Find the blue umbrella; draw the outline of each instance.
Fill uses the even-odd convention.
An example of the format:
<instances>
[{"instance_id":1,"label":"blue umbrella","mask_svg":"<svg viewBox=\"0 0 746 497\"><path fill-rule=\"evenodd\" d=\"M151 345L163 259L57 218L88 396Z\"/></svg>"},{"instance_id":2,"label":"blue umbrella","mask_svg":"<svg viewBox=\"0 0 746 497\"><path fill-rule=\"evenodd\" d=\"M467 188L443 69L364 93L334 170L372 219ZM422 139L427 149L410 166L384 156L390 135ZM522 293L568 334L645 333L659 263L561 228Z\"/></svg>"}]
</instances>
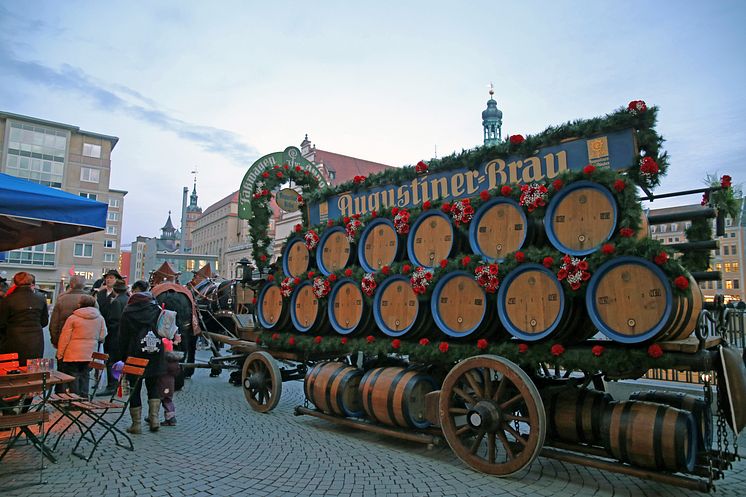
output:
<instances>
[{"instance_id":1,"label":"blue umbrella","mask_svg":"<svg viewBox=\"0 0 746 497\"><path fill-rule=\"evenodd\" d=\"M87 199L76 195L4 174L0 173L0 251L26 247L103 230L106 228L107 204Z\"/></svg>"}]
</instances>

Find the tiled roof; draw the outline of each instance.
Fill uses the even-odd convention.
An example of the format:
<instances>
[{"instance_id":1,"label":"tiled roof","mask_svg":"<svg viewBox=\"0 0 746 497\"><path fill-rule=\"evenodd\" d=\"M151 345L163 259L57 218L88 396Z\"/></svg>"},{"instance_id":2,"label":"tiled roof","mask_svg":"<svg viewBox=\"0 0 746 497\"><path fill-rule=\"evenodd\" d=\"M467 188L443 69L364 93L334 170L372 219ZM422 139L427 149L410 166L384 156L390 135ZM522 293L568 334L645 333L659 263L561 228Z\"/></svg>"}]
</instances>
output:
<instances>
[{"instance_id":1,"label":"tiled roof","mask_svg":"<svg viewBox=\"0 0 746 497\"><path fill-rule=\"evenodd\" d=\"M391 166L331 152L316 149L314 160L317 163L322 163L330 170L334 172L333 185L337 185L351 180L358 175L366 176L391 168Z\"/></svg>"},{"instance_id":2,"label":"tiled roof","mask_svg":"<svg viewBox=\"0 0 746 497\"><path fill-rule=\"evenodd\" d=\"M205 216L230 203L238 203L238 191L235 191L222 199L206 208L202 214Z\"/></svg>"}]
</instances>

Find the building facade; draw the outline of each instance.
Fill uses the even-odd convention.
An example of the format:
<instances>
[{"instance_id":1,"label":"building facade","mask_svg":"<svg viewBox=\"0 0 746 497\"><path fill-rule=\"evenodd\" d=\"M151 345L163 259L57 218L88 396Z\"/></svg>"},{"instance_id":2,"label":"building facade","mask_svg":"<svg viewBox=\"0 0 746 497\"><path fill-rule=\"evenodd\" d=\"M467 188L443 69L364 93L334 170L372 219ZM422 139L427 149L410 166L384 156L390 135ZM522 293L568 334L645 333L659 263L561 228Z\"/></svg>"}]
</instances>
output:
<instances>
[{"instance_id":1,"label":"building facade","mask_svg":"<svg viewBox=\"0 0 746 497\"><path fill-rule=\"evenodd\" d=\"M122 224L126 191L110 188L111 166L111 154L118 141L117 137L83 130L75 126L0 111L0 172L109 204L106 230L55 242L9 251L0 267L10 275L21 270L30 272L36 276L37 286L46 292L50 301L63 289L72 273L84 276L89 286L105 272L118 267Z\"/></svg>"}]
</instances>

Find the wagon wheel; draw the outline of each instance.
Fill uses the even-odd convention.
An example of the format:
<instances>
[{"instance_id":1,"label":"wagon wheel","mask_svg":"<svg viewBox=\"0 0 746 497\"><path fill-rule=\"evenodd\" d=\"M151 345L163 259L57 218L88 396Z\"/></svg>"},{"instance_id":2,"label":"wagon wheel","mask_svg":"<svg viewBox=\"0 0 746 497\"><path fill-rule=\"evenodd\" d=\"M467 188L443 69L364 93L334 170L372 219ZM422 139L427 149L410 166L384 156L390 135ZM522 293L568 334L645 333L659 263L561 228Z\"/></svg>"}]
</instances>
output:
<instances>
[{"instance_id":1,"label":"wagon wheel","mask_svg":"<svg viewBox=\"0 0 746 497\"><path fill-rule=\"evenodd\" d=\"M282 390L282 381L280 371L274 359L268 352L258 351L250 354L245 361L242 370L242 382L245 398L253 410L264 413L274 409L279 401Z\"/></svg>"},{"instance_id":2,"label":"wagon wheel","mask_svg":"<svg viewBox=\"0 0 746 497\"><path fill-rule=\"evenodd\" d=\"M546 415L538 390L525 372L512 362L494 355L483 355L467 359L456 365L447 375L442 386L439 401L440 420L444 436L452 449L461 460L478 471L499 476L511 476L530 465L542 448L546 431Z\"/></svg>"}]
</instances>

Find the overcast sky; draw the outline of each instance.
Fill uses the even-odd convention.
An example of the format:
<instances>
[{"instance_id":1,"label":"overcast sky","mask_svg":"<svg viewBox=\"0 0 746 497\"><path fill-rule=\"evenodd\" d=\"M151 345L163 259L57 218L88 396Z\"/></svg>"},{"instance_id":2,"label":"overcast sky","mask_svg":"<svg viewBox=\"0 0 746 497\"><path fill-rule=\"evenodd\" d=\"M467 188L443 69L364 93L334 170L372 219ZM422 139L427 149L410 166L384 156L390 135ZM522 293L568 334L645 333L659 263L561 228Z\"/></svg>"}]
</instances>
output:
<instances>
[{"instance_id":1,"label":"overcast sky","mask_svg":"<svg viewBox=\"0 0 746 497\"><path fill-rule=\"evenodd\" d=\"M673 161L659 192L700 186L706 173L731 174L738 183L746 173L746 28L746 2L656 1L609 1L371 2L199 1L46 2L0 0L0 110L61 122L121 138L112 155L112 188L127 190L122 243L127 245L138 235L157 236L170 209L178 226L182 187L192 183L190 172L197 166L200 205L204 208L237 189L244 173L257 157L300 143L305 133L321 149L398 166L433 157L436 145L438 156L482 144L481 113L488 98L486 84L494 81L498 105L504 112L503 132L529 134L572 119L600 116L636 98L661 107L659 127Z\"/></svg>"}]
</instances>

